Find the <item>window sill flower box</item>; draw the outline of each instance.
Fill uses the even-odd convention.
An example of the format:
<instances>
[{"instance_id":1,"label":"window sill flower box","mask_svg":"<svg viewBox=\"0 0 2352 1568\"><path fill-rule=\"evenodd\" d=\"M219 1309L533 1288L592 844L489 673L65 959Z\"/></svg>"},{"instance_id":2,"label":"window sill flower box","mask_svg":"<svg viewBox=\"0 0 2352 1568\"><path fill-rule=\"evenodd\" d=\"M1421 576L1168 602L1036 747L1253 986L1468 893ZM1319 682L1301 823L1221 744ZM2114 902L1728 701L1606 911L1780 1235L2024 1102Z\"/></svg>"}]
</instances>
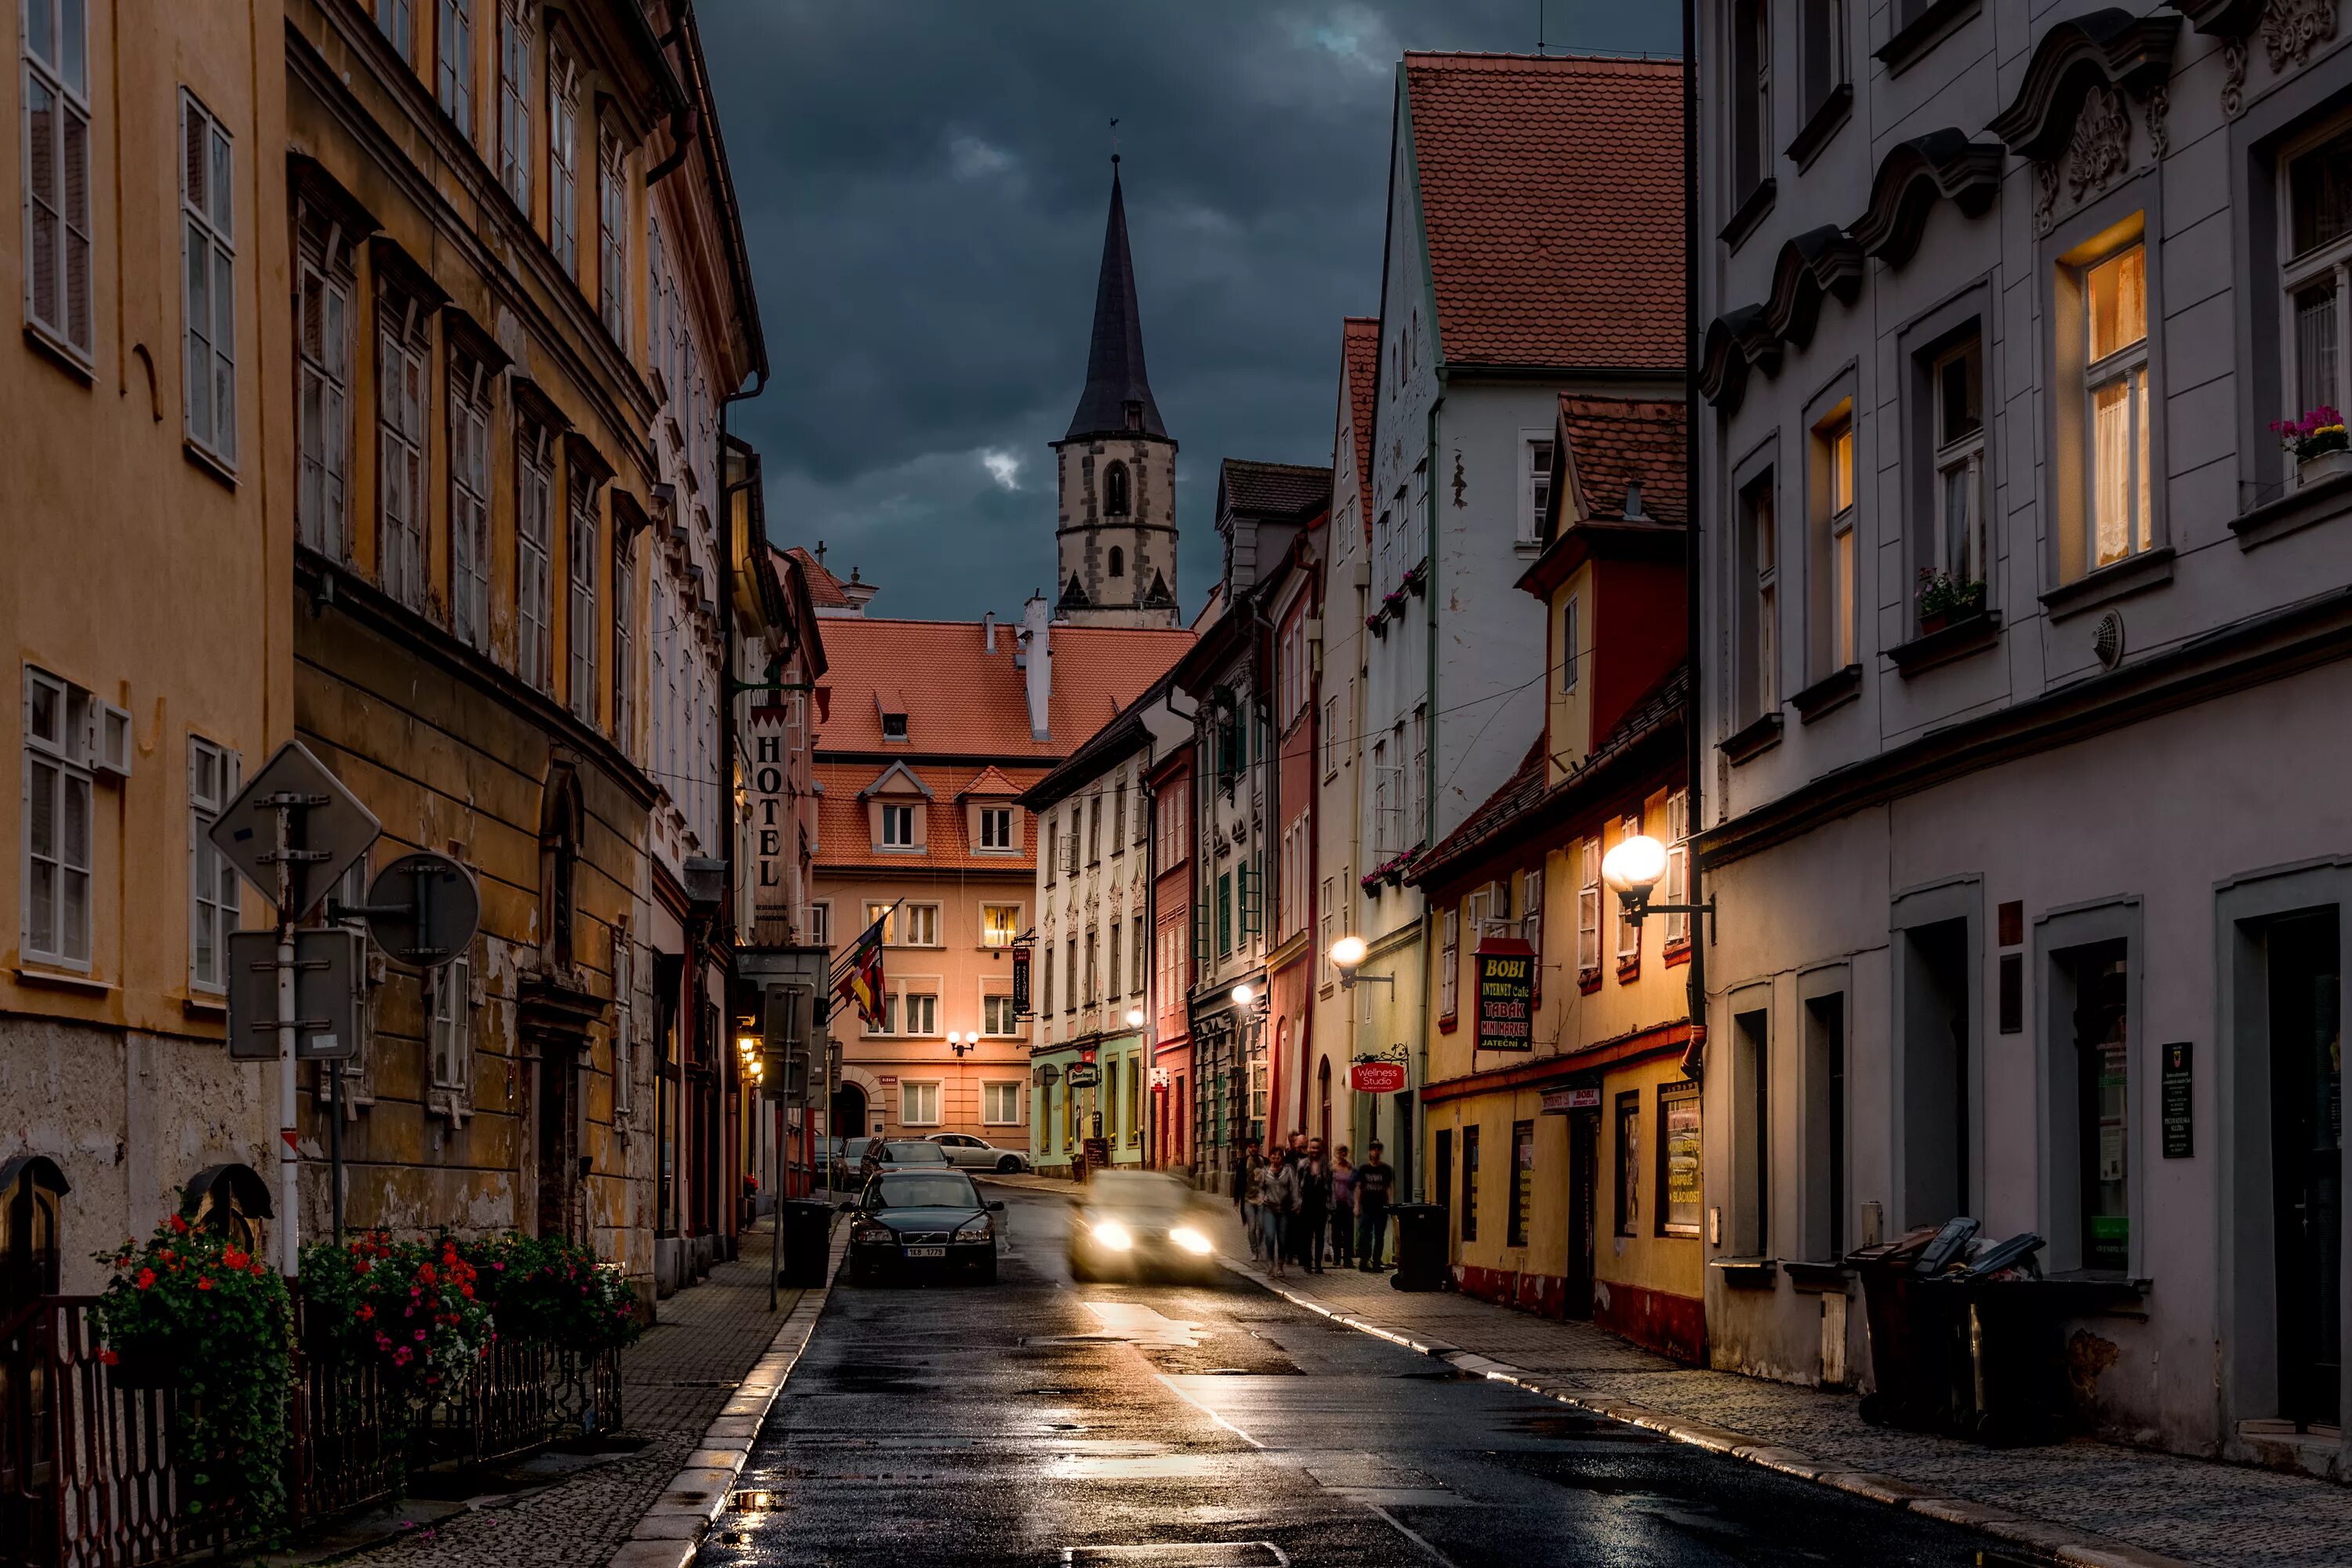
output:
<instances>
[{"instance_id":1,"label":"window sill flower box","mask_svg":"<svg viewBox=\"0 0 2352 1568\"><path fill-rule=\"evenodd\" d=\"M2352 435L2347 435L2344 416L2331 405L2323 405L2306 412L2299 419L2274 421L2270 428L2279 438L2283 447L2296 458L2297 488L2305 488L2322 483L2352 468Z\"/></svg>"},{"instance_id":2,"label":"window sill flower box","mask_svg":"<svg viewBox=\"0 0 2352 1568\"><path fill-rule=\"evenodd\" d=\"M2352 448L2338 448L2309 458L2299 460L2296 468L2298 488L2308 488L2352 472Z\"/></svg>"},{"instance_id":3,"label":"window sill flower box","mask_svg":"<svg viewBox=\"0 0 2352 1568\"><path fill-rule=\"evenodd\" d=\"M1407 592L1403 585L1383 596L1382 608L1384 613L1396 616L1401 619L1407 602Z\"/></svg>"},{"instance_id":4,"label":"window sill flower box","mask_svg":"<svg viewBox=\"0 0 2352 1568\"><path fill-rule=\"evenodd\" d=\"M1406 574L1403 583L1404 589L1414 595L1424 594L1429 575L1429 563L1425 560L1415 563Z\"/></svg>"}]
</instances>

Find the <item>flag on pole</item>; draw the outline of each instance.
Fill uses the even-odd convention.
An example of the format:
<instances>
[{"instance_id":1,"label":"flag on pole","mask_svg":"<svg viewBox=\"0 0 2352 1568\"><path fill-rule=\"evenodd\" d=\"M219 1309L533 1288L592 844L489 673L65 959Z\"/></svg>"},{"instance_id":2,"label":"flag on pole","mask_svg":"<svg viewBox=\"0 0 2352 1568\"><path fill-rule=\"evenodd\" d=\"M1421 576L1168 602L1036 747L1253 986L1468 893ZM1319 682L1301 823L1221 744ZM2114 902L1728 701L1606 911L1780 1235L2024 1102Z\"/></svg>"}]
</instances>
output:
<instances>
[{"instance_id":1,"label":"flag on pole","mask_svg":"<svg viewBox=\"0 0 2352 1568\"><path fill-rule=\"evenodd\" d=\"M835 987L835 994L844 1004L854 1004L867 1028L878 1028L882 1025L885 989L882 933L887 915L868 927L853 946L843 972Z\"/></svg>"}]
</instances>

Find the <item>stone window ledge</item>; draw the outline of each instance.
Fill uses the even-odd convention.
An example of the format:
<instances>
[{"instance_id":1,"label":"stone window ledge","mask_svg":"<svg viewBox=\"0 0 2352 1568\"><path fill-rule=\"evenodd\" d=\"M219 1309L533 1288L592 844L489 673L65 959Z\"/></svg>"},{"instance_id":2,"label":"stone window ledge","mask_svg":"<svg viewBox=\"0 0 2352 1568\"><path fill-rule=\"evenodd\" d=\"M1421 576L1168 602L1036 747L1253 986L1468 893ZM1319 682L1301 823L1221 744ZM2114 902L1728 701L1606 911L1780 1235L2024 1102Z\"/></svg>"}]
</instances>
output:
<instances>
[{"instance_id":1,"label":"stone window ledge","mask_svg":"<svg viewBox=\"0 0 2352 1568\"><path fill-rule=\"evenodd\" d=\"M2052 622L2057 622L2138 592L2168 583L2173 575L2176 552L2168 545L2143 552L2044 593L2040 599Z\"/></svg>"},{"instance_id":2,"label":"stone window ledge","mask_svg":"<svg viewBox=\"0 0 2352 1568\"><path fill-rule=\"evenodd\" d=\"M1941 665L1998 646L2000 618L1997 612L1987 611L1967 617L1887 650L1886 656L1906 679Z\"/></svg>"}]
</instances>

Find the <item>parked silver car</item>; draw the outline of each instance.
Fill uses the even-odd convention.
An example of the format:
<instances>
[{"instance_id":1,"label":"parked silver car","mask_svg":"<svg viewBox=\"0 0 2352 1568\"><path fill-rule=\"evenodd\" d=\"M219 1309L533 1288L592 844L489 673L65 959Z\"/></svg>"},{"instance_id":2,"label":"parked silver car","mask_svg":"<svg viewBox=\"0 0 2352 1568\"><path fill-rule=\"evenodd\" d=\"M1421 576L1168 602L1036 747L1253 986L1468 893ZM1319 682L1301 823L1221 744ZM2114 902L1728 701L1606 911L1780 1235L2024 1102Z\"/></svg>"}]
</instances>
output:
<instances>
[{"instance_id":1,"label":"parked silver car","mask_svg":"<svg viewBox=\"0 0 2352 1568\"><path fill-rule=\"evenodd\" d=\"M959 1168L992 1171L1003 1173L1018 1173L1030 1170L1030 1163L1025 1152L995 1146L971 1135L957 1133L931 1134L927 1141L944 1149L951 1164Z\"/></svg>"}]
</instances>

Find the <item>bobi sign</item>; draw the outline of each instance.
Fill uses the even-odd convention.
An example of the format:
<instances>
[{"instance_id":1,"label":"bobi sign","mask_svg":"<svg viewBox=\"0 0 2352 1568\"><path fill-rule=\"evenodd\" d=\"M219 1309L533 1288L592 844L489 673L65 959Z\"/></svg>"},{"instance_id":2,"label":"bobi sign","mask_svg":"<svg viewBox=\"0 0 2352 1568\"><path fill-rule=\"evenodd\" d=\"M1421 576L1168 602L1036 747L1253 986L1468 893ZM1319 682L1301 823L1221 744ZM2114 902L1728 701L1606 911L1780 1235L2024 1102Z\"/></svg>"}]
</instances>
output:
<instances>
[{"instance_id":1,"label":"bobi sign","mask_svg":"<svg viewBox=\"0 0 2352 1568\"><path fill-rule=\"evenodd\" d=\"M1535 957L1531 945L1517 938L1489 938L1475 952L1476 1000L1476 1051L1531 1051Z\"/></svg>"}]
</instances>

